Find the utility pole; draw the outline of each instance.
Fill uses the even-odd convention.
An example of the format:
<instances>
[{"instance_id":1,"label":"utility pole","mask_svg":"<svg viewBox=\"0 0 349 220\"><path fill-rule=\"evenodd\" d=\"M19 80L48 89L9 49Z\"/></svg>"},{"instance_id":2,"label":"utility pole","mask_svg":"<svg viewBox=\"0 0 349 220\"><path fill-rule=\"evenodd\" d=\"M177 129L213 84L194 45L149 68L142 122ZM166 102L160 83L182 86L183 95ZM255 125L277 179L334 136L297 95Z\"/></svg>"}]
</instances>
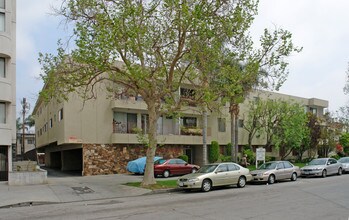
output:
<instances>
[{"instance_id":1,"label":"utility pole","mask_svg":"<svg viewBox=\"0 0 349 220\"><path fill-rule=\"evenodd\" d=\"M25 133L26 125L25 127L26 122L25 120L27 111L28 111L30 107L29 108L29 103L26 102L26 98L23 98L22 103L21 101L22 109L21 111L22 115L22 135L21 152L21 160L24 160L25 143Z\"/></svg>"}]
</instances>

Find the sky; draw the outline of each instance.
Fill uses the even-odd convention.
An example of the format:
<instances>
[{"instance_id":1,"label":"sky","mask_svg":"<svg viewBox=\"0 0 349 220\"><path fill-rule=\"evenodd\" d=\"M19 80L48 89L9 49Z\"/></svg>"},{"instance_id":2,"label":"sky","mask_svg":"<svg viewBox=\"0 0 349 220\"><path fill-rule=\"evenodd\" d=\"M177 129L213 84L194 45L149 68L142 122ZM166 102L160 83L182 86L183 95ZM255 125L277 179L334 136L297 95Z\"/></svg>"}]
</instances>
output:
<instances>
[{"instance_id":1,"label":"sky","mask_svg":"<svg viewBox=\"0 0 349 220\"><path fill-rule=\"evenodd\" d=\"M264 29L282 28L290 31L295 45L304 48L300 54L294 54L288 58L289 64L289 76L279 91L280 93L307 98L317 98L329 101L329 111L334 112L340 107L348 104L349 97L343 94L343 90L346 80L346 75L349 59L349 0L343 0L265 0L260 0L259 11L251 30L252 39L258 40ZM62 18L54 15L53 8L60 6L62 0L17 0L17 58L16 62L17 74L17 112L19 112L21 98L26 97L31 106L30 111L33 110L39 92L43 85L40 74L42 74L41 67L38 61L39 53L56 53L57 40L67 41L71 29L67 28Z\"/></svg>"}]
</instances>

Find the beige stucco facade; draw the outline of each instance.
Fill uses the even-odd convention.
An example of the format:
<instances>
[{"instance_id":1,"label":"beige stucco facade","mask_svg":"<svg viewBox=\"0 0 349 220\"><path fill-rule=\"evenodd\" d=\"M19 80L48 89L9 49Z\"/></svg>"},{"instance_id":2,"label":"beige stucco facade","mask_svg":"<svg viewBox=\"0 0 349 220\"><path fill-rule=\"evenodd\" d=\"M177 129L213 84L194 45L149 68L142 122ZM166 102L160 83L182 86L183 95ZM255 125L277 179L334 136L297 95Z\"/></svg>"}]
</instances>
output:
<instances>
[{"instance_id":1,"label":"beige stucco facade","mask_svg":"<svg viewBox=\"0 0 349 220\"><path fill-rule=\"evenodd\" d=\"M7 180L8 171L12 171L12 146L15 146L16 140L16 0L1 0L0 3L0 180Z\"/></svg>"},{"instance_id":2,"label":"beige stucco facade","mask_svg":"<svg viewBox=\"0 0 349 220\"><path fill-rule=\"evenodd\" d=\"M79 166L85 174L89 163L89 158L96 158L103 147L109 154L116 154L124 160L121 164L125 164L125 161L135 159L146 154L143 149L136 150L141 145L133 128L147 130L147 107L141 97L124 97L112 98L101 87L97 94L97 99L84 101L76 95L70 94L69 101L61 102L51 101L47 103L38 100L33 113L35 117L36 143L38 150L46 153L46 165L68 169L72 168L73 155L82 154L74 161L82 162ZM171 118L164 116L158 120L158 142L160 146L176 146L168 155L189 154L191 162L199 164L202 162L202 151L203 139L201 134L202 124L202 114L197 107L187 107L182 110L181 118ZM328 107L328 101L313 98L309 99L272 92L259 91L250 94L241 106L240 119L244 120L247 115L249 102L257 97L261 99L280 99L293 101L304 105L306 111L312 111L318 115L323 115L324 109ZM207 144L216 141L223 146L231 142L230 117L228 110L228 104L219 112L208 112ZM239 145L247 145L248 135L244 128L239 128ZM254 138L252 145L258 146L265 144L265 138ZM224 129L219 129L219 118L225 121ZM94 175L96 172L96 165L91 164ZM182 129L193 127L197 127L196 132L189 129ZM118 167L115 172L125 169ZM113 157L109 160L117 160ZM55 161L57 157L61 161ZM100 173L106 173L105 169ZM85 155L95 155L90 157Z\"/></svg>"}]
</instances>

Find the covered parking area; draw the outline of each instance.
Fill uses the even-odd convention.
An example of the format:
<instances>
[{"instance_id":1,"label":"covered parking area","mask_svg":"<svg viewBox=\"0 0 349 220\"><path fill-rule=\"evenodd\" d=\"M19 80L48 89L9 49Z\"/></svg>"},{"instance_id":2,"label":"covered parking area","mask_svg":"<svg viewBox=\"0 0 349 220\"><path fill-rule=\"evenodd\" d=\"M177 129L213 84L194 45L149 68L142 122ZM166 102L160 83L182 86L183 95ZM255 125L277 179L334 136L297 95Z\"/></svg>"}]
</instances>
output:
<instances>
[{"instance_id":1,"label":"covered parking area","mask_svg":"<svg viewBox=\"0 0 349 220\"><path fill-rule=\"evenodd\" d=\"M70 173L78 174L82 175L83 166L82 151L82 146L81 144L77 144L61 145L60 146L54 145L50 144L52 145L46 147L44 153L45 151L45 167L55 170L63 171L67 173L72 172Z\"/></svg>"}]
</instances>

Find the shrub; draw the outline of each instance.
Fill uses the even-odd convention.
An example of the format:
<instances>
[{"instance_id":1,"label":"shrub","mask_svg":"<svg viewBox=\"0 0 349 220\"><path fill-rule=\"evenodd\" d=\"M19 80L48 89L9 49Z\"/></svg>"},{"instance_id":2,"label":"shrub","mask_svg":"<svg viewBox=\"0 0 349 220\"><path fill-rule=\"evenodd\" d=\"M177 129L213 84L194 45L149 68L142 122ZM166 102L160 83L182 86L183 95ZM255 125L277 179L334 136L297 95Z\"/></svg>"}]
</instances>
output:
<instances>
[{"instance_id":1,"label":"shrub","mask_svg":"<svg viewBox=\"0 0 349 220\"><path fill-rule=\"evenodd\" d=\"M333 158L337 160L340 159L340 156L337 154L333 155L330 157Z\"/></svg>"},{"instance_id":2,"label":"shrub","mask_svg":"<svg viewBox=\"0 0 349 220\"><path fill-rule=\"evenodd\" d=\"M219 158L220 153L219 150L219 145L217 141L213 141L212 140L211 145L209 149L209 162L212 163L216 162Z\"/></svg>"},{"instance_id":3,"label":"shrub","mask_svg":"<svg viewBox=\"0 0 349 220\"><path fill-rule=\"evenodd\" d=\"M224 162L231 162L232 160L231 161L231 156L226 156L221 154L219 157L219 161Z\"/></svg>"},{"instance_id":4,"label":"shrub","mask_svg":"<svg viewBox=\"0 0 349 220\"><path fill-rule=\"evenodd\" d=\"M226 156L231 156L232 144L230 143L228 143L226 147Z\"/></svg>"},{"instance_id":5,"label":"shrub","mask_svg":"<svg viewBox=\"0 0 349 220\"><path fill-rule=\"evenodd\" d=\"M187 162L188 164L188 156L186 155L182 155L178 156L178 158L183 160Z\"/></svg>"},{"instance_id":6,"label":"shrub","mask_svg":"<svg viewBox=\"0 0 349 220\"><path fill-rule=\"evenodd\" d=\"M244 148L243 152L243 156L245 154L247 155L247 159L248 163L253 164L255 161L255 156L253 151L251 150L253 149L248 148Z\"/></svg>"}]
</instances>

